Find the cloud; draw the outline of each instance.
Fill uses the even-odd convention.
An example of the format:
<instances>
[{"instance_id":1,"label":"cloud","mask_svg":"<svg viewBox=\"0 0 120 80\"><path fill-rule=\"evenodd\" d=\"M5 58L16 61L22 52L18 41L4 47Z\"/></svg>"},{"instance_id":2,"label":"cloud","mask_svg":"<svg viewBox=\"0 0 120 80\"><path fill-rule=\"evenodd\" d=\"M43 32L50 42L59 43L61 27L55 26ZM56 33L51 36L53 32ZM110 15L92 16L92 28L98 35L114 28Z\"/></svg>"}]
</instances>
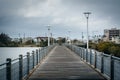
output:
<instances>
[{"instance_id":1,"label":"cloud","mask_svg":"<svg viewBox=\"0 0 120 80\"><path fill-rule=\"evenodd\" d=\"M102 32L104 29L105 28L118 27L119 29L120 22L119 24L120 18L119 16L120 12L119 6L120 2L119 0L109 1L99 0L101 1L91 0L19 0L21 1L15 0L0 0L0 32L7 32L23 33L27 32L25 31L28 31L28 33L32 33L36 32L35 34L39 33L40 34L46 33L47 31L46 26L49 25L53 26L52 28L54 32L54 33L59 34L59 33L62 35L67 34L68 29L69 30L74 33L81 32L87 33L86 32L86 19L83 13L84 12L88 11L92 12L89 19L89 30L90 32L98 30L98 31Z\"/></svg>"}]
</instances>

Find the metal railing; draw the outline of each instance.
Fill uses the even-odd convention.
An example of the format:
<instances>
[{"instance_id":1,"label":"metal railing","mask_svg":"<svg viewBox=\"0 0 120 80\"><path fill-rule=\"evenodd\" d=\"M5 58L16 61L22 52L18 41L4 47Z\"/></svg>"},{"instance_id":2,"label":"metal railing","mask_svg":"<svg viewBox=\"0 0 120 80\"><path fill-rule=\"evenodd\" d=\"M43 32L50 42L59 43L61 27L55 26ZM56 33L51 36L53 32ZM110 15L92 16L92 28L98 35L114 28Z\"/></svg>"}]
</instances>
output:
<instances>
[{"instance_id":1,"label":"metal railing","mask_svg":"<svg viewBox=\"0 0 120 80\"><path fill-rule=\"evenodd\" d=\"M103 73L101 74L109 80L120 80L120 58L116 57L111 55L105 54L101 52L95 51L97 50L89 49L87 52L87 49L73 45L66 44L66 48L67 47L73 51L78 55L79 55L82 60L88 64L101 73Z\"/></svg>"},{"instance_id":2,"label":"metal railing","mask_svg":"<svg viewBox=\"0 0 120 80\"><path fill-rule=\"evenodd\" d=\"M43 47L40 49L36 49L36 51L32 51L32 53L27 52L27 55L19 55L19 58L17 58L13 60L11 58L7 58L6 61L6 63L0 64L0 80L20 80L27 79L29 74L33 71L34 67L35 69L37 65L47 56L50 51L54 46L54 45L47 47Z\"/></svg>"}]
</instances>

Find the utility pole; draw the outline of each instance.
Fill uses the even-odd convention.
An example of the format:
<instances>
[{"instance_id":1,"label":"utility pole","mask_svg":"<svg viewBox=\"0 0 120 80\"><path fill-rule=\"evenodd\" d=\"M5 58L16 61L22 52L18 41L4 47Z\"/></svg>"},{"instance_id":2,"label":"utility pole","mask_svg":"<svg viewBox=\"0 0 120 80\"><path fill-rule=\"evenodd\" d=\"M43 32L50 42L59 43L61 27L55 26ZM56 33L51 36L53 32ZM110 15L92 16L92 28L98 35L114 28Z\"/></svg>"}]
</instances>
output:
<instances>
[{"instance_id":1,"label":"utility pole","mask_svg":"<svg viewBox=\"0 0 120 80\"><path fill-rule=\"evenodd\" d=\"M90 12L84 12L84 14L87 20L87 49L89 49L89 34L88 27L88 23L89 15L92 13Z\"/></svg>"},{"instance_id":2,"label":"utility pole","mask_svg":"<svg viewBox=\"0 0 120 80\"><path fill-rule=\"evenodd\" d=\"M50 46L50 26L46 26L48 27L48 46Z\"/></svg>"}]
</instances>

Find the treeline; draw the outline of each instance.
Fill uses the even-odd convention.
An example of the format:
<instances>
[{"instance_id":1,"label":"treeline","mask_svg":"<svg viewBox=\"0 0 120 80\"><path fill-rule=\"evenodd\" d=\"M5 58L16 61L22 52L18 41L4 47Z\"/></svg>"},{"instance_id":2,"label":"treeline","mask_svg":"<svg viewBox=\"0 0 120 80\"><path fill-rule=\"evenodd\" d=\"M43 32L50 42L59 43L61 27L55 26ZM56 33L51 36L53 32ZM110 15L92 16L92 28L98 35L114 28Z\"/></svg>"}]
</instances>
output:
<instances>
[{"instance_id":1,"label":"treeline","mask_svg":"<svg viewBox=\"0 0 120 80\"><path fill-rule=\"evenodd\" d=\"M104 42L94 43L90 42L89 44L89 48L94 49L98 51L103 52L106 54L114 55L115 56L120 57L120 44L116 44L112 42ZM86 48L87 45L78 45L78 46Z\"/></svg>"},{"instance_id":2,"label":"treeline","mask_svg":"<svg viewBox=\"0 0 120 80\"><path fill-rule=\"evenodd\" d=\"M1 33L0 36L0 47L17 47L18 45L19 44L13 41L12 40L7 34L3 33Z\"/></svg>"},{"instance_id":3,"label":"treeline","mask_svg":"<svg viewBox=\"0 0 120 80\"><path fill-rule=\"evenodd\" d=\"M97 44L93 43L90 43L90 48L94 49L98 51L103 52L107 54L113 55L119 57L120 57L120 44L116 44L112 42L101 42Z\"/></svg>"}]
</instances>

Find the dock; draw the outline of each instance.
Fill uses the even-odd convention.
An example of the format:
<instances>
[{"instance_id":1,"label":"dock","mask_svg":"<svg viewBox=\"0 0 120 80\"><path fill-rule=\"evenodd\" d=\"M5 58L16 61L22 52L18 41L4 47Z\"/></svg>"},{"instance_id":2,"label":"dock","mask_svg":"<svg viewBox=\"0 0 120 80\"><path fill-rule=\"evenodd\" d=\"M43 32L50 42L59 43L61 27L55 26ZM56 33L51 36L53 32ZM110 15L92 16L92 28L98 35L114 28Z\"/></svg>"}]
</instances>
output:
<instances>
[{"instance_id":1,"label":"dock","mask_svg":"<svg viewBox=\"0 0 120 80\"><path fill-rule=\"evenodd\" d=\"M55 47L50 51L48 55L42 62L39 66L30 76L28 80L106 80L103 76L87 64L82 60L81 59L77 54L66 47L64 46L57 46Z\"/></svg>"}]
</instances>

